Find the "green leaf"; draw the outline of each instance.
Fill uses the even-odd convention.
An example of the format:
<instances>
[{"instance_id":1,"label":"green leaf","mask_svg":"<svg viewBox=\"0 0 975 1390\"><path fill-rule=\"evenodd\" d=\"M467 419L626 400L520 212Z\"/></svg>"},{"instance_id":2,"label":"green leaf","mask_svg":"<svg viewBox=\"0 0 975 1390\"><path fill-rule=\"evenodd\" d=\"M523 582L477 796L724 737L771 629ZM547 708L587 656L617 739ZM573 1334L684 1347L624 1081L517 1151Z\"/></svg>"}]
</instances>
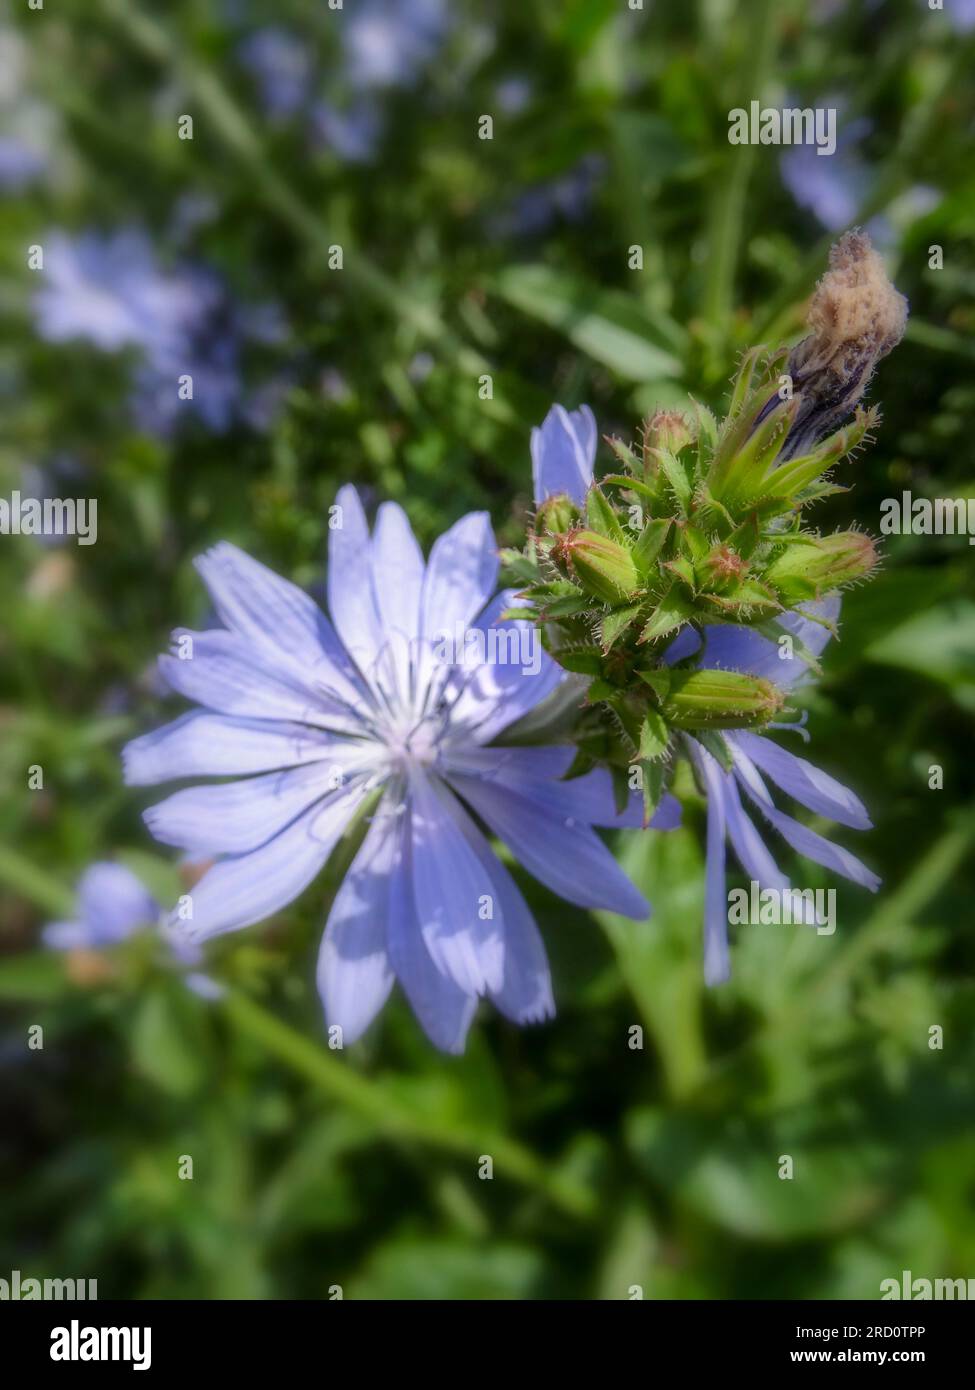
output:
<instances>
[{"instance_id":1,"label":"green leaf","mask_svg":"<svg viewBox=\"0 0 975 1390\"><path fill-rule=\"evenodd\" d=\"M591 603L591 599L581 594L562 596L542 604L542 613L545 618L556 618L574 616L587 610Z\"/></svg>"},{"instance_id":2,"label":"green leaf","mask_svg":"<svg viewBox=\"0 0 975 1390\"><path fill-rule=\"evenodd\" d=\"M542 1275L543 1267L540 1253L528 1247L498 1241L487 1246L482 1239L459 1244L456 1237L434 1240L404 1234L375 1247L361 1271L349 1280L349 1297L361 1300L525 1300L536 1296L536 1286Z\"/></svg>"},{"instance_id":3,"label":"green leaf","mask_svg":"<svg viewBox=\"0 0 975 1390\"><path fill-rule=\"evenodd\" d=\"M558 651L557 658L560 665L568 671L580 674L595 676L601 674L603 663L602 653L598 647L587 648L566 649Z\"/></svg>"},{"instance_id":4,"label":"green leaf","mask_svg":"<svg viewBox=\"0 0 975 1390\"><path fill-rule=\"evenodd\" d=\"M614 486L631 490L636 495L642 497L653 505L657 505L659 498L657 488L650 485L638 478L614 474L604 476L601 480L601 486Z\"/></svg>"},{"instance_id":5,"label":"green leaf","mask_svg":"<svg viewBox=\"0 0 975 1390\"><path fill-rule=\"evenodd\" d=\"M133 1059L138 1070L163 1090L175 1096L185 1096L198 1089L206 1077L206 1063L199 1046L198 1029L192 1016L194 1001L187 997L182 982L170 982L169 987L152 987L142 1000L136 1014L131 1037Z\"/></svg>"},{"instance_id":6,"label":"green leaf","mask_svg":"<svg viewBox=\"0 0 975 1390\"><path fill-rule=\"evenodd\" d=\"M500 550L500 560L505 570L512 574L514 578L529 584L536 582L540 576L539 566L534 559L517 550L510 548Z\"/></svg>"},{"instance_id":7,"label":"green leaf","mask_svg":"<svg viewBox=\"0 0 975 1390\"><path fill-rule=\"evenodd\" d=\"M587 497L587 524L591 529L604 536L620 543L625 543L627 538L613 508L597 485L589 489Z\"/></svg>"},{"instance_id":8,"label":"green leaf","mask_svg":"<svg viewBox=\"0 0 975 1390\"><path fill-rule=\"evenodd\" d=\"M638 475L642 472L642 465L630 446L617 437L613 436L608 438L607 442L610 448L617 458L629 472Z\"/></svg>"},{"instance_id":9,"label":"green leaf","mask_svg":"<svg viewBox=\"0 0 975 1390\"><path fill-rule=\"evenodd\" d=\"M648 706L641 730L639 749L640 758L652 763L665 755L669 744L670 731L666 722L660 713Z\"/></svg>"},{"instance_id":10,"label":"green leaf","mask_svg":"<svg viewBox=\"0 0 975 1390\"><path fill-rule=\"evenodd\" d=\"M639 763L642 772L643 810L644 826L649 826L659 805L664 789L664 766L662 762L652 759L644 759L640 758Z\"/></svg>"},{"instance_id":11,"label":"green leaf","mask_svg":"<svg viewBox=\"0 0 975 1390\"><path fill-rule=\"evenodd\" d=\"M678 555L671 561L667 562L664 568L675 574L682 583L692 590L696 590L698 583L698 578L692 563L686 556Z\"/></svg>"},{"instance_id":12,"label":"green leaf","mask_svg":"<svg viewBox=\"0 0 975 1390\"><path fill-rule=\"evenodd\" d=\"M755 1240L795 1240L822 1236L859 1225L889 1198L892 1162L881 1146L852 1133L846 1143L804 1132L802 1117L774 1125L729 1125L727 1121L642 1110L628 1117L627 1141L639 1164L674 1197L697 1215L743 1238ZM787 1153L795 1162L791 1181L779 1177L779 1161Z\"/></svg>"},{"instance_id":13,"label":"green leaf","mask_svg":"<svg viewBox=\"0 0 975 1390\"><path fill-rule=\"evenodd\" d=\"M691 507L693 496L693 486L683 463L675 456L665 451L660 451L660 463L661 469L683 512L688 513Z\"/></svg>"},{"instance_id":14,"label":"green leaf","mask_svg":"<svg viewBox=\"0 0 975 1390\"><path fill-rule=\"evenodd\" d=\"M701 934L704 915L704 869L698 836L691 829L681 828L663 833L632 831L624 833L620 866L654 906L653 916L641 922L604 912L595 914L615 953L622 979L633 997L661 1063L668 1092L675 1097L689 1093L700 1080L706 1064L700 1007L704 991L701 964Z\"/></svg>"},{"instance_id":15,"label":"green leaf","mask_svg":"<svg viewBox=\"0 0 975 1390\"><path fill-rule=\"evenodd\" d=\"M719 731L699 729L694 734L695 739L713 756L725 772L732 773L734 766L733 758L724 737Z\"/></svg>"},{"instance_id":16,"label":"green leaf","mask_svg":"<svg viewBox=\"0 0 975 1390\"><path fill-rule=\"evenodd\" d=\"M863 655L875 664L899 667L917 672L948 687L965 708L975 709L975 603L966 598L958 598L926 612L916 613L891 631L868 645Z\"/></svg>"},{"instance_id":17,"label":"green leaf","mask_svg":"<svg viewBox=\"0 0 975 1390\"><path fill-rule=\"evenodd\" d=\"M589 685L586 694L587 704L602 702L613 702L617 700L620 694L619 688L603 678L597 676Z\"/></svg>"},{"instance_id":18,"label":"green leaf","mask_svg":"<svg viewBox=\"0 0 975 1390\"><path fill-rule=\"evenodd\" d=\"M636 674L651 688L659 701L663 702L669 692L671 681L671 670L665 666L652 670L637 670Z\"/></svg>"},{"instance_id":19,"label":"green leaf","mask_svg":"<svg viewBox=\"0 0 975 1390\"><path fill-rule=\"evenodd\" d=\"M68 987L62 955L53 951L37 951L28 953L20 953L0 958L0 999L12 1002L40 1002L59 998Z\"/></svg>"},{"instance_id":20,"label":"green leaf","mask_svg":"<svg viewBox=\"0 0 975 1390\"><path fill-rule=\"evenodd\" d=\"M604 617L601 624L600 633L603 649L607 652L641 614L642 604L637 603L612 611Z\"/></svg>"},{"instance_id":21,"label":"green leaf","mask_svg":"<svg viewBox=\"0 0 975 1390\"><path fill-rule=\"evenodd\" d=\"M73 913L75 904L73 891L15 849L0 844L0 882L5 884L20 896L34 903L42 910L60 918L69 918Z\"/></svg>"},{"instance_id":22,"label":"green leaf","mask_svg":"<svg viewBox=\"0 0 975 1390\"><path fill-rule=\"evenodd\" d=\"M654 381L661 378L680 378L683 369L681 361L661 340L661 334L638 301L618 291L601 289L542 265L514 265L500 272L493 280L493 289L515 307L564 333L569 342L628 381Z\"/></svg>"},{"instance_id":23,"label":"green leaf","mask_svg":"<svg viewBox=\"0 0 975 1390\"><path fill-rule=\"evenodd\" d=\"M632 551L635 564L643 577L649 579L654 570L655 563L667 539L671 525L670 517L650 521L645 525Z\"/></svg>"}]
</instances>

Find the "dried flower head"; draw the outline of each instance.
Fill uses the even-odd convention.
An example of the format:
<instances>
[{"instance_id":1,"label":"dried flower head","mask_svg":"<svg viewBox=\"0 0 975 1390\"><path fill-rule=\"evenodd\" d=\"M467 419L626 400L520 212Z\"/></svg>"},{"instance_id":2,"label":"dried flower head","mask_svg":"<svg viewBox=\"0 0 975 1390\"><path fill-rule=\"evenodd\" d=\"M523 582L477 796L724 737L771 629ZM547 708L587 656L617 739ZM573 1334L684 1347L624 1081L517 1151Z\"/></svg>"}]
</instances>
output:
<instances>
[{"instance_id":1,"label":"dried flower head","mask_svg":"<svg viewBox=\"0 0 975 1390\"><path fill-rule=\"evenodd\" d=\"M860 399L877 364L903 338L908 310L907 300L889 281L882 261L866 233L856 229L844 235L831 249L829 269L820 281L812 298L807 322L812 332L792 350L787 367L801 401L784 456L793 458L832 430L852 410Z\"/></svg>"}]
</instances>

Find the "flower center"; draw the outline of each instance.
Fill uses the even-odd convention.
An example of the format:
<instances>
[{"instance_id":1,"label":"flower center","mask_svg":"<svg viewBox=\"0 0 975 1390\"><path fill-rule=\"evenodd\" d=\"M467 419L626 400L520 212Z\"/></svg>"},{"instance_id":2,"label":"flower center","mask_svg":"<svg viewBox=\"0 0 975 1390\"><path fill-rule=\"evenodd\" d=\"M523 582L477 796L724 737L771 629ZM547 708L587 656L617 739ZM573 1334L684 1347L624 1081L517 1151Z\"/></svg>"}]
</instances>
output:
<instances>
[{"instance_id":1,"label":"flower center","mask_svg":"<svg viewBox=\"0 0 975 1390\"><path fill-rule=\"evenodd\" d=\"M387 752L391 767L397 772L407 772L418 767L427 767L434 763L438 757L440 728L437 721L427 718L407 729L390 731L386 741Z\"/></svg>"}]
</instances>

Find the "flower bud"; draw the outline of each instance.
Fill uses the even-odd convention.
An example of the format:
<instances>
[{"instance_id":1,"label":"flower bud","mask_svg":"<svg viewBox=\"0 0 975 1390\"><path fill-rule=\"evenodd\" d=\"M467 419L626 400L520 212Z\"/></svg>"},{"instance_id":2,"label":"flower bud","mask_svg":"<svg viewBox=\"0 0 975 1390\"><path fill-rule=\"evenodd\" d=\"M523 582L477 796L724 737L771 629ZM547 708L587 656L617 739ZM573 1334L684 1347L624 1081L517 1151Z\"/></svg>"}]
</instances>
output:
<instances>
[{"instance_id":1,"label":"flower bud","mask_svg":"<svg viewBox=\"0 0 975 1390\"><path fill-rule=\"evenodd\" d=\"M720 592L740 582L748 572L748 564L733 548L726 544L716 545L697 567L711 589Z\"/></svg>"},{"instance_id":2,"label":"flower bud","mask_svg":"<svg viewBox=\"0 0 975 1390\"><path fill-rule=\"evenodd\" d=\"M812 299L808 319L810 334L792 350L787 368L801 403L782 456L787 460L808 450L815 441L824 437L852 412L862 395L878 361L892 350L904 335L908 309L907 299L889 282L882 262L866 233L855 229L845 234L831 249L829 270L821 279Z\"/></svg>"},{"instance_id":3,"label":"flower bud","mask_svg":"<svg viewBox=\"0 0 975 1390\"><path fill-rule=\"evenodd\" d=\"M788 545L780 556L766 570L764 577L777 591L787 605L821 596L865 577L874 569L878 558L874 543L868 535L857 531L835 533L825 537L806 537Z\"/></svg>"},{"instance_id":4,"label":"flower bud","mask_svg":"<svg viewBox=\"0 0 975 1390\"><path fill-rule=\"evenodd\" d=\"M678 410L657 410L645 423L643 435L644 449L663 449L675 455L694 438L691 422Z\"/></svg>"},{"instance_id":5,"label":"flower bud","mask_svg":"<svg viewBox=\"0 0 975 1390\"><path fill-rule=\"evenodd\" d=\"M619 604L630 599L640 588L640 577L630 551L626 546L590 530L581 529L572 532L560 541L559 546L562 555L567 557L578 581L586 591L604 603Z\"/></svg>"},{"instance_id":6,"label":"flower bud","mask_svg":"<svg viewBox=\"0 0 975 1390\"><path fill-rule=\"evenodd\" d=\"M714 728L747 728L764 726L782 709L785 697L773 683L765 679L735 672L715 669L701 669L684 672L672 672L661 710L667 722L679 729L688 730Z\"/></svg>"},{"instance_id":7,"label":"flower bud","mask_svg":"<svg viewBox=\"0 0 975 1390\"><path fill-rule=\"evenodd\" d=\"M578 522L580 514L578 509L567 494L557 494L547 497L539 506L536 513L536 532L552 535L557 535L567 531Z\"/></svg>"}]
</instances>

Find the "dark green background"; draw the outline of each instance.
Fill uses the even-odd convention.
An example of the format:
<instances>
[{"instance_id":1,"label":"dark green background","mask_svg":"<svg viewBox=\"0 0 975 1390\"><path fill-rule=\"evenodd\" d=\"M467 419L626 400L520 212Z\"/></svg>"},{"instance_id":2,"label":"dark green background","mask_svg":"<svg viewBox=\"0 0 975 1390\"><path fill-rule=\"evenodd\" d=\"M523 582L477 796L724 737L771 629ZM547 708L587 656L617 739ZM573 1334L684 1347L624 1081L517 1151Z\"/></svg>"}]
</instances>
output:
<instances>
[{"instance_id":1,"label":"dark green background","mask_svg":"<svg viewBox=\"0 0 975 1390\"><path fill-rule=\"evenodd\" d=\"M624 1298L635 1283L651 1298L877 1298L884 1277L975 1277L975 1130L972 1126L974 553L963 538L895 537L876 581L852 593L820 687L807 696L812 758L862 795L877 821L869 835L836 832L885 878L877 898L839 882L837 935L743 927L734 943L732 984L706 994L700 978L703 808L688 782L684 831L620 839L620 855L657 907L647 924L587 916L520 877L551 951L559 1018L521 1033L485 1007L462 1060L435 1054L399 997L349 1053L327 1052L312 972L335 873L273 922L218 942L214 971L234 987L222 1006L196 1000L135 941L94 971L36 949L39 925L63 910L87 863L116 855L172 895L176 871L142 829L138 811L153 798L121 787L119 745L176 710L153 695L146 670L173 625L200 623L206 600L189 562L203 546L225 537L306 586L323 582L325 511L342 481L402 502L425 544L469 507L488 507L502 539L516 542L531 488L527 436L553 400L591 403L603 429L630 435L644 411L692 393L718 407L742 347L793 339L831 239L781 186L778 149L727 145L728 109L843 95L847 119L870 118L861 154L876 176L861 218L888 217L888 267L913 309L907 339L879 371L870 396L885 406L877 443L844 472L854 487L818 512L823 529L857 522L876 532L882 497L973 493L975 273L972 40L918 3L652 3L632 14L622 0L452 4L452 32L415 87L383 95L388 130L375 163L350 168L265 120L234 50L240 37L269 18L307 37L323 93L340 81L334 16L323 4L49 3L42 14L11 6L31 54L35 94L59 111L66 172L7 206L2 229L2 295L16 334L2 359L11 394L0 462L0 496L21 485L21 467L65 452L82 463L99 504L99 544L88 549L0 537L0 996L2 1003L0 1274L97 1277L102 1297L324 1297L338 1283L347 1297ZM212 193L220 210L193 247L245 300L274 299L288 316L291 389L271 435L188 428L167 444L136 434L126 411L126 361L34 336L25 249L51 227L165 226L175 199L190 190ZM589 212L527 237L498 229L497 215L589 156L606 161ZM531 78L532 100L517 118L497 113L496 84L516 74ZM826 874L774 847L802 885L828 886ZM324 370L340 370L349 390L336 402L319 386ZM921 218L910 190L922 183L943 195ZM194 113L195 140L177 142L173 113ZM476 140L477 116L494 111L494 141ZM45 790L26 790L26 767L41 763ZM480 1154L494 1155L494 1182L476 1180ZM194 1156L194 1181L176 1181L179 1155ZM344 271L326 269L331 242L345 247ZM26 1049L31 1023L45 1027L44 1051ZM644 247L644 271L627 270L629 245ZM433 360L422 381L408 369L419 351ZM781 1154L794 1156L795 1180L776 1177ZM931 244L944 245L945 269L927 269ZM494 400L478 399L480 373L493 374ZM631 1025L645 1029L645 1050L627 1048ZM944 789L928 789L930 765L944 767ZM928 1049L933 1024L944 1028L944 1050Z\"/></svg>"}]
</instances>

